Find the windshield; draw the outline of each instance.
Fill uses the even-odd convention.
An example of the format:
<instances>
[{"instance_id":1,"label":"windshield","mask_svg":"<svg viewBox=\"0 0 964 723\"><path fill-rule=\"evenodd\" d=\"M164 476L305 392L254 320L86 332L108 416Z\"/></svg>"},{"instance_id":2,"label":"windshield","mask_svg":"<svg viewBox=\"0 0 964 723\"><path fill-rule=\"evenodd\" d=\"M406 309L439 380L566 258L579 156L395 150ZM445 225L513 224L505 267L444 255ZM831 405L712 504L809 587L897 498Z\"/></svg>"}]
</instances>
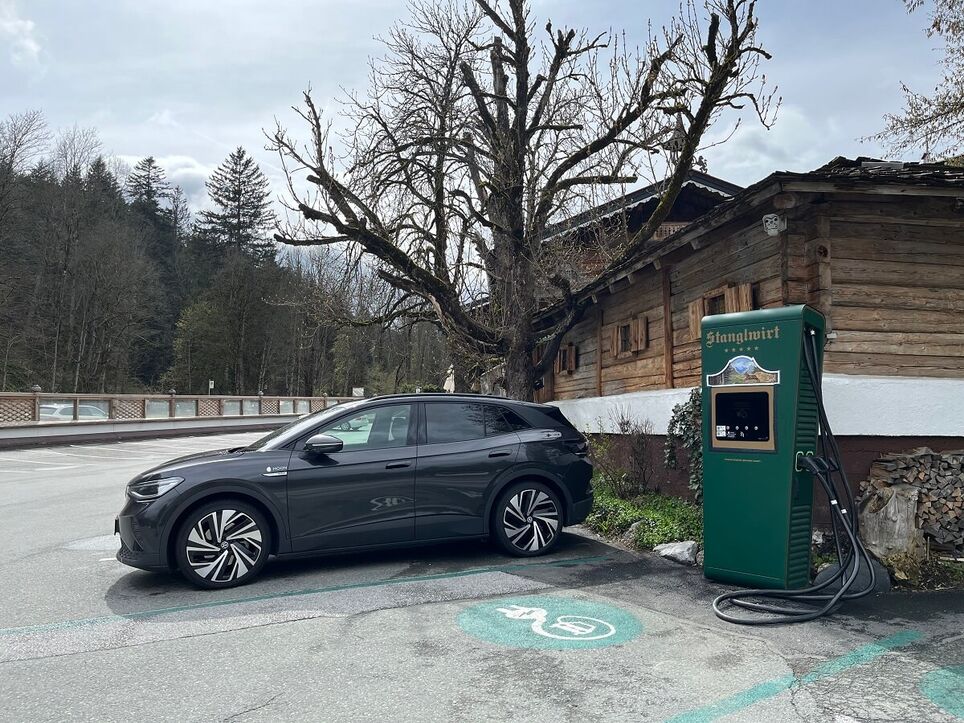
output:
<instances>
[{"instance_id":1,"label":"windshield","mask_svg":"<svg viewBox=\"0 0 964 723\"><path fill-rule=\"evenodd\" d=\"M244 449L253 451L265 448L269 442L282 438L281 444L299 436L304 432L344 412L354 408L368 400L360 399L359 400L343 403L309 415L304 416L272 432L250 444Z\"/></svg>"}]
</instances>

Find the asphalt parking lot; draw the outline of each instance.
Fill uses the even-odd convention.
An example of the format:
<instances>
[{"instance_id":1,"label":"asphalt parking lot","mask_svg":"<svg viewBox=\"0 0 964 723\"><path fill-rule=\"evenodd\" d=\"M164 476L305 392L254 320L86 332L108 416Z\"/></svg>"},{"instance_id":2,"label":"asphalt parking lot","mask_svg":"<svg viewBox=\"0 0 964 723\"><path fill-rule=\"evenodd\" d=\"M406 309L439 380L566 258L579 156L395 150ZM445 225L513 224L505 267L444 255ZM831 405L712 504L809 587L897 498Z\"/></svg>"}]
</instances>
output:
<instances>
[{"instance_id":1,"label":"asphalt parking lot","mask_svg":"<svg viewBox=\"0 0 964 723\"><path fill-rule=\"evenodd\" d=\"M577 532L568 534L553 555L532 560L509 559L480 543L270 564L256 583L229 591L197 591L173 577L129 569L114 560L113 516L121 506L124 483L139 470L183 453L244 444L258 435L247 434L0 451L0 720L419 720L836 721L951 721L964 719L964 596L960 592L887 594L852 605L834 619L790 627L752 628L727 625L714 618L709 603L723 588L706 583L698 571L603 544Z\"/></svg>"}]
</instances>

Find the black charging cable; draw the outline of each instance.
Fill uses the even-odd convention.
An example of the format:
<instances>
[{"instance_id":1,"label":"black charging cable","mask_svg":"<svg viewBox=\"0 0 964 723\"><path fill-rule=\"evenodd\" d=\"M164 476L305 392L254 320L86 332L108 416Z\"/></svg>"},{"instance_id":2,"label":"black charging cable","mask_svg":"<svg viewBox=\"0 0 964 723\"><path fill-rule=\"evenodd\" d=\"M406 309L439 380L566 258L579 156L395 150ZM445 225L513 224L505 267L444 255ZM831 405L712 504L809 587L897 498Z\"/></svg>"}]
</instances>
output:
<instances>
[{"instance_id":1,"label":"black charging cable","mask_svg":"<svg viewBox=\"0 0 964 723\"><path fill-rule=\"evenodd\" d=\"M839 566L833 575L819 584L796 590L749 589L724 593L713 601L713 610L719 618L732 623L748 625L780 624L810 621L829 613L842 601L864 597L873 591L876 581L873 564L860 539L855 500L844 469L839 448L832 432L823 401L818 359L817 336L813 330L806 330L803 341L805 364L817 404L819 420L818 454L801 456L799 461L821 484L829 500L832 526ZM852 590L857 580L862 560L869 571L869 583L860 590ZM743 617L730 612L733 606L757 613L767 613L766 617ZM792 603L794 607L768 603L768 599ZM834 592L827 591L828 587L839 582L839 588Z\"/></svg>"}]
</instances>

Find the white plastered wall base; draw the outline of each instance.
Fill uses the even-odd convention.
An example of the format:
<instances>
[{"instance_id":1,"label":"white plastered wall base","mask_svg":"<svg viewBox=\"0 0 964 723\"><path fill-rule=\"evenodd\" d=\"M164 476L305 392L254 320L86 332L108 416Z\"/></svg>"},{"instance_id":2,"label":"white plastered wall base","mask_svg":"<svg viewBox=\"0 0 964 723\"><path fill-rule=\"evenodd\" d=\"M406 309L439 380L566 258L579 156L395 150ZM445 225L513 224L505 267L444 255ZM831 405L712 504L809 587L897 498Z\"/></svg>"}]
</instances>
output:
<instances>
[{"instance_id":1,"label":"white plastered wall base","mask_svg":"<svg viewBox=\"0 0 964 723\"><path fill-rule=\"evenodd\" d=\"M918 377L870 376L827 374L823 378L823 392L829 420L835 434L842 436L923 436L964 437L964 379L943 379ZM553 401L582 432L615 432L615 417L622 411L628 412L634 419L652 421L654 433L664 435L674 406L686 400L691 388L636 392L607 396Z\"/></svg>"}]
</instances>

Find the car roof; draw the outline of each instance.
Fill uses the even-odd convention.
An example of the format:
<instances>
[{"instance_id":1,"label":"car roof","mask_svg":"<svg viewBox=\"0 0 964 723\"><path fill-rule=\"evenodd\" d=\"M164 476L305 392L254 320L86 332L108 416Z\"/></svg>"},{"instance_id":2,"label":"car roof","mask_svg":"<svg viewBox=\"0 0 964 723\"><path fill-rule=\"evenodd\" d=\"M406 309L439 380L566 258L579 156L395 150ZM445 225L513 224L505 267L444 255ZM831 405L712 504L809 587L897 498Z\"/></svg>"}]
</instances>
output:
<instances>
[{"instance_id":1,"label":"car roof","mask_svg":"<svg viewBox=\"0 0 964 723\"><path fill-rule=\"evenodd\" d=\"M538 408L548 408L550 405L512 399L500 396L469 393L423 392L374 396L365 401L371 402L388 400L411 401L448 401L477 402L481 401L512 405L517 405Z\"/></svg>"}]
</instances>

